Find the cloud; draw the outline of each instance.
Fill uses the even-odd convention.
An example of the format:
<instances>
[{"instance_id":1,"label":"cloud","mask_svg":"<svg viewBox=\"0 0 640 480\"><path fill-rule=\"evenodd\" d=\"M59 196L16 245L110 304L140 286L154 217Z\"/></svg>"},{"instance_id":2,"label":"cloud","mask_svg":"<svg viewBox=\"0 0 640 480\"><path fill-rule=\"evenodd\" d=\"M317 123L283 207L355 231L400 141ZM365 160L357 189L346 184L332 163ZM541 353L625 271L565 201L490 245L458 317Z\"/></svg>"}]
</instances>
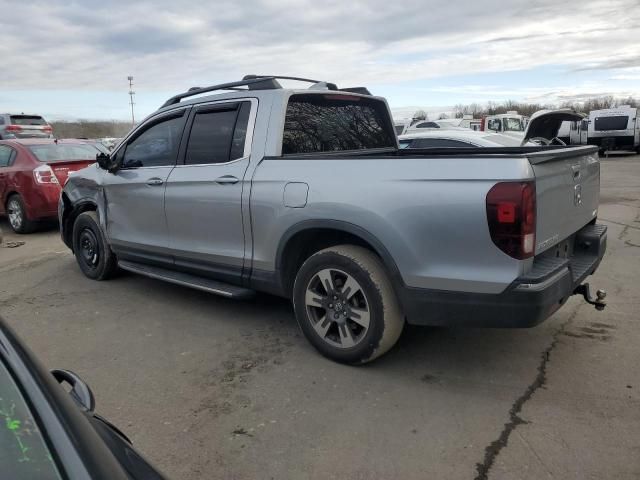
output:
<instances>
[{"instance_id":1,"label":"cloud","mask_svg":"<svg viewBox=\"0 0 640 480\"><path fill-rule=\"evenodd\" d=\"M640 11L635 0L584 0L577 9L566 9L566 4L552 0L505 0L440 2L420 0L393 2L386 0L328 0L321 2L306 0L215 0L211 2L90 0L76 1L31 1L2 6L0 56L8 67L0 71L0 90L81 89L91 91L122 91L128 74L135 75L138 91L178 91L189 87L237 79L248 73L272 73L325 79L344 85L392 85L412 81L459 76L469 77L489 72L524 71L551 65L577 75L598 70L612 70L618 82L625 73L613 70L640 66Z\"/></svg>"}]
</instances>

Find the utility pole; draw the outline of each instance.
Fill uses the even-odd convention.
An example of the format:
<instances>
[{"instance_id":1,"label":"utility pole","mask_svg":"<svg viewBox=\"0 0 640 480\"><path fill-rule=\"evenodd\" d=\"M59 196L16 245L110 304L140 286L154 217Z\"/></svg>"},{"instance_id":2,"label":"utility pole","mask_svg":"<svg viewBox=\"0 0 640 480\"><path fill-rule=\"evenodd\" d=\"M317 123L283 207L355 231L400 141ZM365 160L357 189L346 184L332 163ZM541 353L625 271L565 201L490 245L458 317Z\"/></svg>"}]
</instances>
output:
<instances>
[{"instance_id":1,"label":"utility pole","mask_svg":"<svg viewBox=\"0 0 640 480\"><path fill-rule=\"evenodd\" d=\"M134 97L135 93L133 90L133 75L132 77L131 75L127 77L129 82L129 88L130 86L129 92L131 109L132 121L132 127L136 126L135 125L134 108Z\"/></svg>"}]
</instances>

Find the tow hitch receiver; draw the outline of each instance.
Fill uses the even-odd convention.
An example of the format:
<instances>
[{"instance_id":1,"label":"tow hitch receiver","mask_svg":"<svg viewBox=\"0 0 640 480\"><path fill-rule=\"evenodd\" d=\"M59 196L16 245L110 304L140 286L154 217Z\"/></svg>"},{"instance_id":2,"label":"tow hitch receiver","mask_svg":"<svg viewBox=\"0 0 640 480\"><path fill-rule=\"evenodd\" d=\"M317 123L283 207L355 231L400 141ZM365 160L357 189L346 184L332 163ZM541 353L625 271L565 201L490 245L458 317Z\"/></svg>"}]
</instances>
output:
<instances>
[{"instance_id":1,"label":"tow hitch receiver","mask_svg":"<svg viewBox=\"0 0 640 480\"><path fill-rule=\"evenodd\" d=\"M574 294L582 295L587 303L595 306L596 310L603 311L607 303L605 299L606 297L606 292L603 290L597 290L595 299L591 296L590 287L589 283L579 285L574 291Z\"/></svg>"}]
</instances>

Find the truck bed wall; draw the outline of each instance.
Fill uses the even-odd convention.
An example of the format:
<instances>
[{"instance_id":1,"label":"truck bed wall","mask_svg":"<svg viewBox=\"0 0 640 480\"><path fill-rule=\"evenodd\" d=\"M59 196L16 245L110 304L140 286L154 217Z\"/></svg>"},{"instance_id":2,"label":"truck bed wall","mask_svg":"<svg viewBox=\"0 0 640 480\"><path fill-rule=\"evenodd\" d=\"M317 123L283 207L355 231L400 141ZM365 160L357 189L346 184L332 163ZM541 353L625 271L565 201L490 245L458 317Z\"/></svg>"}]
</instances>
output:
<instances>
[{"instance_id":1,"label":"truck bed wall","mask_svg":"<svg viewBox=\"0 0 640 480\"><path fill-rule=\"evenodd\" d=\"M274 263L280 240L286 232L297 224L311 220L332 220L354 224L366 231L384 245L395 262L406 285L415 287L484 293L502 292L522 271L526 262L517 261L498 250L490 238L486 219L485 200L487 192L499 180L532 179L532 171L526 157L478 158L460 156L441 158L348 158L342 157L307 158L272 158L263 160L252 179L251 202L251 217L253 241L253 268L262 271L275 271ZM284 206L283 195L286 183L295 182L308 185L308 196L305 208L292 208Z\"/></svg>"}]
</instances>

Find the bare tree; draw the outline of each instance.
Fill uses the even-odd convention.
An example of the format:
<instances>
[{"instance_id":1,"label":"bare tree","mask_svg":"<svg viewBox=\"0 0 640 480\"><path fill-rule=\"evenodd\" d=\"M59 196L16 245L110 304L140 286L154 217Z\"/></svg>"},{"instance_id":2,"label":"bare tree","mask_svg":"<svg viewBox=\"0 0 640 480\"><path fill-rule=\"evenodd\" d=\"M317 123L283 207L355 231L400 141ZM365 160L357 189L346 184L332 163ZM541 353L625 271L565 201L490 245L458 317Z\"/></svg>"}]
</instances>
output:
<instances>
[{"instance_id":1,"label":"bare tree","mask_svg":"<svg viewBox=\"0 0 640 480\"><path fill-rule=\"evenodd\" d=\"M58 138L96 138L113 137L120 138L126 135L131 128L130 122L110 121L93 121L81 119L77 121L65 121L51 122L54 134Z\"/></svg>"},{"instance_id":2,"label":"bare tree","mask_svg":"<svg viewBox=\"0 0 640 480\"><path fill-rule=\"evenodd\" d=\"M640 100L633 97L621 98L616 98L612 96L604 96L591 98L581 101L564 101L559 105L521 102L510 100L501 103L490 101L483 105L475 103L467 105L463 104L456 104L453 109L455 118L461 118L465 115L471 115L475 118L479 118L485 115L492 115L505 113L508 111L516 111L521 115L529 116L535 112L543 109L566 108L570 108L583 113L587 113L593 110L605 109L624 105L628 105L632 107L640 107Z\"/></svg>"}]
</instances>

